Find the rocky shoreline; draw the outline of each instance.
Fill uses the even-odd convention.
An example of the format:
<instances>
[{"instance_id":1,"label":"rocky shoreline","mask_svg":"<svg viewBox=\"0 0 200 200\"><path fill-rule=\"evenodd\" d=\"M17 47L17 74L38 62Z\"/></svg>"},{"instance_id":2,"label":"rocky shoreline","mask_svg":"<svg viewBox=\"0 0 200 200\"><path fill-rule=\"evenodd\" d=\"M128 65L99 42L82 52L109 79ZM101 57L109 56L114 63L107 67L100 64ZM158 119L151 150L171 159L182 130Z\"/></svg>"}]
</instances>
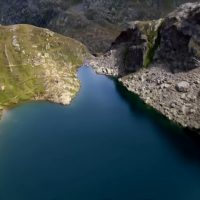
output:
<instances>
[{"instance_id":1,"label":"rocky shoreline","mask_svg":"<svg viewBox=\"0 0 200 200\"><path fill-rule=\"evenodd\" d=\"M200 68L194 69L186 73L184 72L173 74L162 66L154 66L149 69L144 69L134 74L128 75L119 79L120 82L130 91L140 96L140 98L144 100L146 104L151 106L160 112L172 121L176 122L184 127L187 127L193 129L200 129L200 93L199 95L200 87Z\"/></svg>"},{"instance_id":2,"label":"rocky shoreline","mask_svg":"<svg viewBox=\"0 0 200 200\"><path fill-rule=\"evenodd\" d=\"M171 73L167 68L163 66L158 66L153 65L150 69L142 69L135 73L118 78L118 81L122 83L129 91L134 93L138 95L146 104L152 107L165 116L170 120L186 128L194 130L200 131L200 75L200 68L194 69L189 72L182 72L175 74ZM98 67L94 65L94 61L91 61L90 64L96 73L100 74L114 77L118 77L118 70L115 68L109 69L105 67Z\"/></svg>"},{"instance_id":3,"label":"rocky shoreline","mask_svg":"<svg viewBox=\"0 0 200 200\"><path fill-rule=\"evenodd\" d=\"M200 129L200 59L200 36L199 32L200 28L199 20L200 12L200 3L188 3L183 5L163 19L161 25L156 28L153 27L154 38L154 43L149 42L149 36L146 31L144 33L144 28L143 24L145 24L145 31L152 27L152 22L133 22L131 27L122 33L111 46L110 50L104 54L89 61L89 63L97 73L117 77L120 82L130 91L136 94L149 105L157 110L169 119L182 126L191 129L199 131ZM145 60L150 60L149 65L145 66ZM153 55L151 58L147 55Z\"/></svg>"}]
</instances>

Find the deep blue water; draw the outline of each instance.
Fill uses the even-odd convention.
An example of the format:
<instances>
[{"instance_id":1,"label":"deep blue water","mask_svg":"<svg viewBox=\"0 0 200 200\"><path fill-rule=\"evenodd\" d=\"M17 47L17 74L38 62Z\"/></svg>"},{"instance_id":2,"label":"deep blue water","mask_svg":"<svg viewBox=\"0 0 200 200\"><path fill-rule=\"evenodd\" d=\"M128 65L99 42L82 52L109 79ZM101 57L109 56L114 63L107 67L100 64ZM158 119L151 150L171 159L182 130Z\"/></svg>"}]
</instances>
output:
<instances>
[{"instance_id":1,"label":"deep blue water","mask_svg":"<svg viewBox=\"0 0 200 200\"><path fill-rule=\"evenodd\" d=\"M0 200L200 200L200 144L197 137L192 137L192 133L188 133L172 124L166 119L146 106L133 95L128 92L119 84L105 76L96 75L90 68L80 68L79 75L82 85L80 93L70 106L64 106L43 102L35 102L22 105L8 112L0 123Z\"/></svg>"}]
</instances>

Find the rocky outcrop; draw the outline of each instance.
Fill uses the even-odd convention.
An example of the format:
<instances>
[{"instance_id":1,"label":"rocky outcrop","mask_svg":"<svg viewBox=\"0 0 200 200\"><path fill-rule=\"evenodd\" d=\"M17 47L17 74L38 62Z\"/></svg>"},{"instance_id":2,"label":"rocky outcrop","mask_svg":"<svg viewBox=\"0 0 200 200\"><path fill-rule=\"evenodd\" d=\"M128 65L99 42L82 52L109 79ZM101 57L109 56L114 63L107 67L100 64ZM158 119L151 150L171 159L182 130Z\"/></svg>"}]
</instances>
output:
<instances>
[{"instance_id":1,"label":"rocky outcrop","mask_svg":"<svg viewBox=\"0 0 200 200\"><path fill-rule=\"evenodd\" d=\"M129 90L139 95L145 102L153 107L175 122L192 129L200 129L200 75L200 56L199 52L200 46L200 3L188 3L181 6L162 20L152 21L138 21L130 23L129 29L121 33L112 45L109 51L105 54L90 61L90 63L98 73L117 76L122 83Z\"/></svg>"},{"instance_id":2,"label":"rocky outcrop","mask_svg":"<svg viewBox=\"0 0 200 200\"><path fill-rule=\"evenodd\" d=\"M159 42L157 41L159 30L163 20L161 18L160 20L146 21L139 21L133 22L129 24L129 28L121 33L112 44L110 50L106 54L101 56L95 60L91 61L91 65L95 66L100 69L110 71L115 71L114 75L118 76L122 76L129 73L134 72L138 70L143 67L147 67L152 62L155 49Z\"/></svg>"},{"instance_id":3,"label":"rocky outcrop","mask_svg":"<svg viewBox=\"0 0 200 200\"><path fill-rule=\"evenodd\" d=\"M64 104L69 104L79 90L80 84L76 72L79 66L83 63L86 58L90 56L86 47L81 43L70 38L65 37L50 31L47 29L43 29L28 25L16 25L12 26L0 26L0 64L1 68L0 79L0 116L3 110L21 102L32 100L46 100L57 103Z\"/></svg>"},{"instance_id":4,"label":"rocky outcrop","mask_svg":"<svg viewBox=\"0 0 200 200\"><path fill-rule=\"evenodd\" d=\"M178 71L184 71L196 68L196 67L200 66L200 35L200 3L188 3L181 6L175 11L168 15L165 19L160 31L160 44L159 48L157 52L156 59L164 63L169 66L171 70L175 72Z\"/></svg>"}]
</instances>

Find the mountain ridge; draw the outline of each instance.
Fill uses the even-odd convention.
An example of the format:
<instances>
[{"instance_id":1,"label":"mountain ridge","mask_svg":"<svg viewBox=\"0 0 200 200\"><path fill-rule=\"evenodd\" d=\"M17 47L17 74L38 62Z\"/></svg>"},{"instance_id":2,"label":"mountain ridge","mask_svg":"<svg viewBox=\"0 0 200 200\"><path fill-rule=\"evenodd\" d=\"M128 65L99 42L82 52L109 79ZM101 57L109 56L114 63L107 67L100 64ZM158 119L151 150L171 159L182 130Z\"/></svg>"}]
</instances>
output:
<instances>
[{"instance_id":1,"label":"mountain ridge","mask_svg":"<svg viewBox=\"0 0 200 200\"><path fill-rule=\"evenodd\" d=\"M109 46L126 26L127 21L159 19L182 3L186 2L187 0L147 0L94 0L67 0L69 1L61 0L57 1L49 0L2 0L0 3L0 23L5 25L22 23L35 25L41 27L48 28L51 30L76 39L82 42L89 48L92 53L98 53L105 52L109 47Z\"/></svg>"}]
</instances>

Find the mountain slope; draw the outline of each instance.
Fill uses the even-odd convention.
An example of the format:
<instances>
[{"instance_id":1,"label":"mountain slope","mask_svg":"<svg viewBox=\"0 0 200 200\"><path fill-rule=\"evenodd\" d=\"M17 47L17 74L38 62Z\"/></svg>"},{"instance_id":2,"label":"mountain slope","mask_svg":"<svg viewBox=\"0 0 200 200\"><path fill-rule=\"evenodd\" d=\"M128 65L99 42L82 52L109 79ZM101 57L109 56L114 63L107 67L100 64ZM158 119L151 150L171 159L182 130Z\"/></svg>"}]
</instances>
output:
<instances>
[{"instance_id":1,"label":"mountain slope","mask_svg":"<svg viewBox=\"0 0 200 200\"><path fill-rule=\"evenodd\" d=\"M0 105L0 109L2 110L15 104L29 100L47 100L63 104L68 104L78 91L80 86L76 73L78 67L82 64L84 60L89 54L86 47L80 43L70 38L65 37L47 30L28 25L15 25L13 26L0 26Z\"/></svg>"},{"instance_id":2,"label":"mountain slope","mask_svg":"<svg viewBox=\"0 0 200 200\"><path fill-rule=\"evenodd\" d=\"M48 28L54 31L74 38L84 43L93 52L101 52L107 50L111 42L113 41L126 25L127 21L156 19L162 17L180 4L188 0L113 0L56 0L1 0L0 5L0 23L5 25L22 23L31 24L42 27Z\"/></svg>"}]
</instances>

